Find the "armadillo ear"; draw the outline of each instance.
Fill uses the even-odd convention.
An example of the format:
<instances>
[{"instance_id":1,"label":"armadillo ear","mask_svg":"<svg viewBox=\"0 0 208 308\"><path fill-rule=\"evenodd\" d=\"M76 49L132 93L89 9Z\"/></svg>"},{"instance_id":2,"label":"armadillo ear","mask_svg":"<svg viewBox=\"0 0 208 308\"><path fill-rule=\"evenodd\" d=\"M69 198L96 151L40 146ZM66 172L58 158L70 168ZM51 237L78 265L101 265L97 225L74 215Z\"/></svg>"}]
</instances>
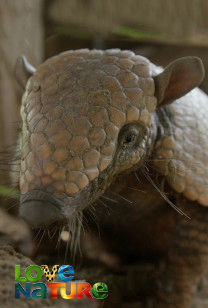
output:
<instances>
[{"instance_id":1,"label":"armadillo ear","mask_svg":"<svg viewBox=\"0 0 208 308\"><path fill-rule=\"evenodd\" d=\"M17 60L15 67L15 76L18 82L23 89L25 89L26 84L30 76L32 76L35 72L35 68L29 63L24 55L22 55L18 57Z\"/></svg>"},{"instance_id":2,"label":"armadillo ear","mask_svg":"<svg viewBox=\"0 0 208 308\"><path fill-rule=\"evenodd\" d=\"M172 62L164 69L162 73L154 77L155 85L155 95L158 101L158 107L165 106L163 105L169 104L176 99L184 95L194 88L198 86L202 81L204 77L205 73L203 64L200 58L196 57L184 57L176 60Z\"/></svg>"}]
</instances>

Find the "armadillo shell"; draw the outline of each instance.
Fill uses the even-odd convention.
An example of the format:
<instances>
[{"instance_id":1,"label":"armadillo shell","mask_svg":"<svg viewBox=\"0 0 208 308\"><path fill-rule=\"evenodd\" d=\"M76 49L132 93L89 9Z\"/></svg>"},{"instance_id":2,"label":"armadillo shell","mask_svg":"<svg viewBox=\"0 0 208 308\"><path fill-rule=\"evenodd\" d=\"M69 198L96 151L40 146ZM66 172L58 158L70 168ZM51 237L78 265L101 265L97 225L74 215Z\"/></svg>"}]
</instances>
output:
<instances>
[{"instance_id":1,"label":"armadillo shell","mask_svg":"<svg viewBox=\"0 0 208 308\"><path fill-rule=\"evenodd\" d=\"M153 163L157 169L159 171L166 176L170 185L176 192L181 193L190 200L197 201L204 206L208 206L208 102L207 95L197 88L196 88L183 97L177 100L170 105L160 109L158 112L160 131L161 129L161 136L157 142L153 155Z\"/></svg>"}]
</instances>

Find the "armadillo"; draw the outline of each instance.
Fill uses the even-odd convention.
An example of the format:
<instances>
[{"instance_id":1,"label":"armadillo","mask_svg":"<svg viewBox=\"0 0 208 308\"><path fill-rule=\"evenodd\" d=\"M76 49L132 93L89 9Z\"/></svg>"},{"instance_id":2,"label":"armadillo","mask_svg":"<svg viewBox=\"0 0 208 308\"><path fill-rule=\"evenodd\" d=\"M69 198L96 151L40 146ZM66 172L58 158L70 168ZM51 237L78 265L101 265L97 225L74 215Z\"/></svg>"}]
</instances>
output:
<instances>
[{"instance_id":1,"label":"armadillo","mask_svg":"<svg viewBox=\"0 0 208 308\"><path fill-rule=\"evenodd\" d=\"M22 124L16 151L19 158L18 176L13 178L14 185L18 185L21 193L20 202L20 215L33 227L47 227L54 223L65 224L81 212L85 213L93 205L102 232L109 249L139 258L161 254L165 260L165 266L160 278L161 282L157 292L155 307L190 307L198 283L206 271L208 260L208 133L208 96L198 88L205 75L202 61L196 57L186 57L175 60L165 68L156 66L147 59L130 51L115 49L102 51L84 49L64 52L47 60L35 70L23 57L18 60L17 72L23 72L22 84L25 88L20 111ZM122 196L116 205L105 194L110 191L116 196ZM104 199L112 210L107 214ZM125 204L129 199L134 203L130 206ZM177 208L177 213L171 207Z\"/></svg>"}]
</instances>

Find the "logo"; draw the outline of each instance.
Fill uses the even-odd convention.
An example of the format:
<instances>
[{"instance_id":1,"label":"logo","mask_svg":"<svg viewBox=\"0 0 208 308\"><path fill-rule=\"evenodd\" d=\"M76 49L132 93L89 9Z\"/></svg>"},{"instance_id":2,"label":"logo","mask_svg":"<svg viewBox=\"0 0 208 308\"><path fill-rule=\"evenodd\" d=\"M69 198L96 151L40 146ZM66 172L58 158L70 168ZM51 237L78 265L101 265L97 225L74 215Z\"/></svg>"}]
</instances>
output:
<instances>
[{"instance_id":1,"label":"logo","mask_svg":"<svg viewBox=\"0 0 208 308\"><path fill-rule=\"evenodd\" d=\"M55 299L59 298L68 299L75 299L73 298L81 299L85 298L90 299L103 299L107 298L108 294L108 286L102 282L98 282L91 286L91 284L87 282L77 281L73 280L75 272L72 266L68 265L61 265L63 266L55 265L53 266L51 272L50 271L48 265L32 265L28 266L25 270L25 275L21 277L21 270L20 265L15 265L15 298L19 299L21 295L28 299L32 298L36 299L41 298L49 298ZM44 273L48 283L39 282L43 276ZM57 274L60 281L62 282L53 282L53 281ZM48 289L51 290L48 295Z\"/></svg>"}]
</instances>

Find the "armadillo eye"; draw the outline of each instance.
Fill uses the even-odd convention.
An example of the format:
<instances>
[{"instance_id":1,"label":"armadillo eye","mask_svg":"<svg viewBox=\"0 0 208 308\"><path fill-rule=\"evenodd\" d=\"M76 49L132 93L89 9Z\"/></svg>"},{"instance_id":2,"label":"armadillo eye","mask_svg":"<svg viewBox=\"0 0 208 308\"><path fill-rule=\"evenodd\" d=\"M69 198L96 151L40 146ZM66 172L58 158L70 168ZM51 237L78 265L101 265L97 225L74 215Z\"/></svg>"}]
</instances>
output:
<instances>
[{"instance_id":1,"label":"armadillo eye","mask_svg":"<svg viewBox=\"0 0 208 308\"><path fill-rule=\"evenodd\" d=\"M132 125L127 124L129 125L125 125L121 130L118 137L118 141L121 147L124 149L128 147L128 148L133 146L137 143L138 137L140 134L140 129L134 125L130 124Z\"/></svg>"},{"instance_id":2,"label":"armadillo eye","mask_svg":"<svg viewBox=\"0 0 208 308\"><path fill-rule=\"evenodd\" d=\"M121 144L123 149L127 148L128 147L132 147L135 143L137 139L138 134L133 130L132 130L128 132L127 132L124 134L122 139L121 140Z\"/></svg>"},{"instance_id":3,"label":"armadillo eye","mask_svg":"<svg viewBox=\"0 0 208 308\"><path fill-rule=\"evenodd\" d=\"M136 135L132 133L131 133L127 135L124 140L123 144L129 144L134 142L136 138Z\"/></svg>"}]
</instances>

